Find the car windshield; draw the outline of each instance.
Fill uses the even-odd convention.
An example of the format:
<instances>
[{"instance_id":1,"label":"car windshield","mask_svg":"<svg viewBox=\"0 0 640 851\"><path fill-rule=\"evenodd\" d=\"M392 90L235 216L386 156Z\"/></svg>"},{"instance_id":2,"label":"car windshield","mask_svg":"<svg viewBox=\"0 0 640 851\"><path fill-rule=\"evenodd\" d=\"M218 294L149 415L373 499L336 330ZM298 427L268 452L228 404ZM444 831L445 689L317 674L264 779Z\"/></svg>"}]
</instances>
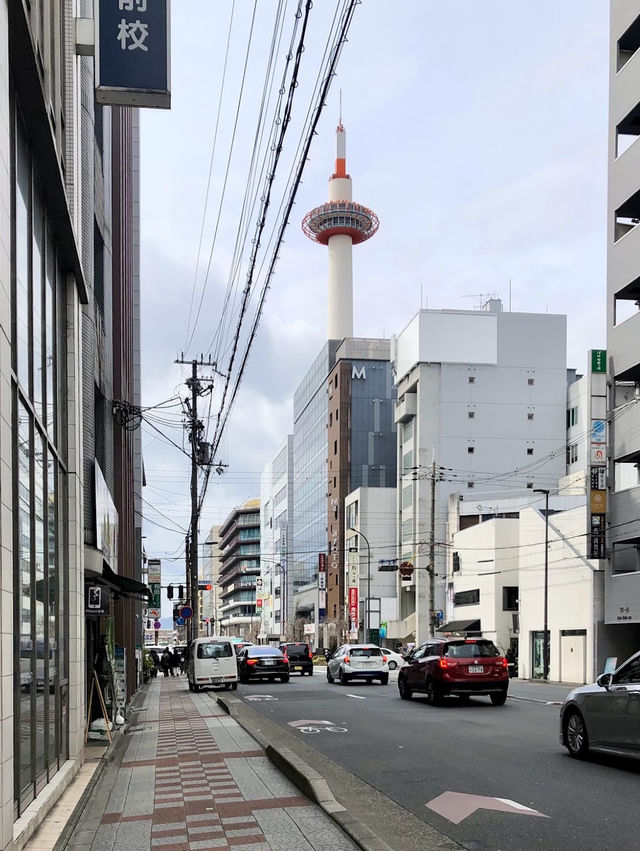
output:
<instances>
[{"instance_id":1,"label":"car windshield","mask_svg":"<svg viewBox=\"0 0 640 851\"><path fill-rule=\"evenodd\" d=\"M298 652L308 653L308 645L300 643L291 643L293 644L288 644L284 647L288 653L300 653Z\"/></svg>"},{"instance_id":2,"label":"car windshield","mask_svg":"<svg viewBox=\"0 0 640 851\"><path fill-rule=\"evenodd\" d=\"M225 658L232 657L233 653L232 647L229 642L209 642L199 644L197 650L197 658L201 659L214 658Z\"/></svg>"},{"instance_id":3,"label":"car windshield","mask_svg":"<svg viewBox=\"0 0 640 851\"><path fill-rule=\"evenodd\" d=\"M268 646L255 646L249 648L247 652L248 656L252 657L263 656L272 656L281 657L282 655L281 651L276 648Z\"/></svg>"},{"instance_id":4,"label":"car windshield","mask_svg":"<svg viewBox=\"0 0 640 851\"><path fill-rule=\"evenodd\" d=\"M349 655L356 657L369 657L378 656L378 657L382 655L380 648L374 647L369 648L353 648L349 651Z\"/></svg>"},{"instance_id":5,"label":"car windshield","mask_svg":"<svg viewBox=\"0 0 640 851\"><path fill-rule=\"evenodd\" d=\"M477 642L463 641L455 643L451 643L446 646L444 650L444 654L454 658L489 657L495 657L501 655L493 643L489 641L479 641Z\"/></svg>"}]
</instances>

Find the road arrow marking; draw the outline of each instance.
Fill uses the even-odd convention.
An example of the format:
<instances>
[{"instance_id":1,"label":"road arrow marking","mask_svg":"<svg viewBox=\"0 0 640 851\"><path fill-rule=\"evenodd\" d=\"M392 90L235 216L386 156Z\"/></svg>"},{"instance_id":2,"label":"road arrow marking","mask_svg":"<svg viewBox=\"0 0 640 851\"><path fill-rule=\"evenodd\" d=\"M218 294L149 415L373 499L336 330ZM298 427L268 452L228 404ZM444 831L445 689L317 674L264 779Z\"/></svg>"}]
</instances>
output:
<instances>
[{"instance_id":1,"label":"road arrow marking","mask_svg":"<svg viewBox=\"0 0 640 851\"><path fill-rule=\"evenodd\" d=\"M346 696L349 697L357 699L366 699L366 697L360 695L356 695L347 693Z\"/></svg>"},{"instance_id":2,"label":"road arrow marking","mask_svg":"<svg viewBox=\"0 0 640 851\"><path fill-rule=\"evenodd\" d=\"M431 809L454 824L458 824L479 809L484 809L547 818L549 817L531 808L509 799L447 791L424 805Z\"/></svg>"},{"instance_id":3,"label":"road arrow marking","mask_svg":"<svg viewBox=\"0 0 640 851\"><path fill-rule=\"evenodd\" d=\"M331 726L334 722L323 720L300 720L296 721L288 722L289 725L296 728L304 726L313 725L327 725Z\"/></svg>"}]
</instances>

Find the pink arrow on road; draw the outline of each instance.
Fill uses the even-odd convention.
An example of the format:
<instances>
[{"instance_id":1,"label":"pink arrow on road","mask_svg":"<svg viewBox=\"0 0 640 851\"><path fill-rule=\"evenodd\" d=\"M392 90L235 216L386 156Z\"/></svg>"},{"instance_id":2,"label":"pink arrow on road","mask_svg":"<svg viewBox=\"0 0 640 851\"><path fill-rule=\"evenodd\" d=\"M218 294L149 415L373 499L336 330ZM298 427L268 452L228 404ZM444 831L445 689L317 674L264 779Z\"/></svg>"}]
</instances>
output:
<instances>
[{"instance_id":1,"label":"pink arrow on road","mask_svg":"<svg viewBox=\"0 0 640 851\"><path fill-rule=\"evenodd\" d=\"M547 818L549 817L535 810L508 799L447 791L432 800L424 805L456 825L479 809L484 809Z\"/></svg>"}]
</instances>

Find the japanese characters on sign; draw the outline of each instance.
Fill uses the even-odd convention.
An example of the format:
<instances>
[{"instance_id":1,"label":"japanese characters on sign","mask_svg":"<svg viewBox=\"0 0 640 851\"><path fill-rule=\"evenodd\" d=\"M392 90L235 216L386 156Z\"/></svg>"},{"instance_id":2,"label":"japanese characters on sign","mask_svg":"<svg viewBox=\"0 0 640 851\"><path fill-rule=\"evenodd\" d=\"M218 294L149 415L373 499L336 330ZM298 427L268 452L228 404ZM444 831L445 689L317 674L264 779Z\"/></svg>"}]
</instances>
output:
<instances>
[{"instance_id":1,"label":"japanese characters on sign","mask_svg":"<svg viewBox=\"0 0 640 851\"><path fill-rule=\"evenodd\" d=\"M166 108L170 108L169 57L169 0L100 0L97 14L96 61L96 98L100 104Z\"/></svg>"},{"instance_id":2,"label":"japanese characters on sign","mask_svg":"<svg viewBox=\"0 0 640 851\"><path fill-rule=\"evenodd\" d=\"M358 587L350 587L348 590L348 600L349 622L349 626L350 632L357 634L358 630L359 613L358 610Z\"/></svg>"}]
</instances>

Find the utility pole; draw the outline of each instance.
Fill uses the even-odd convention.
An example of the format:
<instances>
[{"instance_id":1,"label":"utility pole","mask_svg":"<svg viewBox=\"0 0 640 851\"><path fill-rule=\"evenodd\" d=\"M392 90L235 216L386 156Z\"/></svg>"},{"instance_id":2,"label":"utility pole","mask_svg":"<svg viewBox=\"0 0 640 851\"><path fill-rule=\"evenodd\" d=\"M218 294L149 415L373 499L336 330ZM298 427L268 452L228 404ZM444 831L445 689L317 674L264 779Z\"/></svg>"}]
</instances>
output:
<instances>
[{"instance_id":1,"label":"utility pole","mask_svg":"<svg viewBox=\"0 0 640 851\"><path fill-rule=\"evenodd\" d=\"M431 494L430 517L430 536L429 557L430 561L429 572L429 637L435 636L435 517L436 495L436 472L435 451L434 453L431 468Z\"/></svg>"},{"instance_id":2,"label":"utility pole","mask_svg":"<svg viewBox=\"0 0 640 851\"><path fill-rule=\"evenodd\" d=\"M190 537L188 532L185 538L185 561L186 583L186 591L187 599L190 599L190 589L191 585L190 576L190 561L191 557L190 550ZM188 634L190 631L187 624L186 631Z\"/></svg>"},{"instance_id":3,"label":"utility pole","mask_svg":"<svg viewBox=\"0 0 640 851\"><path fill-rule=\"evenodd\" d=\"M198 397L204 392L211 392L213 385L213 379L209 378L201 381L198 376L198 367L203 366L217 371L216 364L212 362L209 355L209 361L195 359L188 361L179 358L175 362L184 365L191 364L191 377L185 381L191 393L185 400L188 416L187 426L191 448L191 479L190 483L191 513L189 544L187 548L188 559L187 582L188 603L192 610L192 616L187 625L188 640L198 638L200 621L198 586L198 524L199 518L198 495L198 466L211 466L210 446L200 440L204 425L198 418Z\"/></svg>"}]
</instances>

